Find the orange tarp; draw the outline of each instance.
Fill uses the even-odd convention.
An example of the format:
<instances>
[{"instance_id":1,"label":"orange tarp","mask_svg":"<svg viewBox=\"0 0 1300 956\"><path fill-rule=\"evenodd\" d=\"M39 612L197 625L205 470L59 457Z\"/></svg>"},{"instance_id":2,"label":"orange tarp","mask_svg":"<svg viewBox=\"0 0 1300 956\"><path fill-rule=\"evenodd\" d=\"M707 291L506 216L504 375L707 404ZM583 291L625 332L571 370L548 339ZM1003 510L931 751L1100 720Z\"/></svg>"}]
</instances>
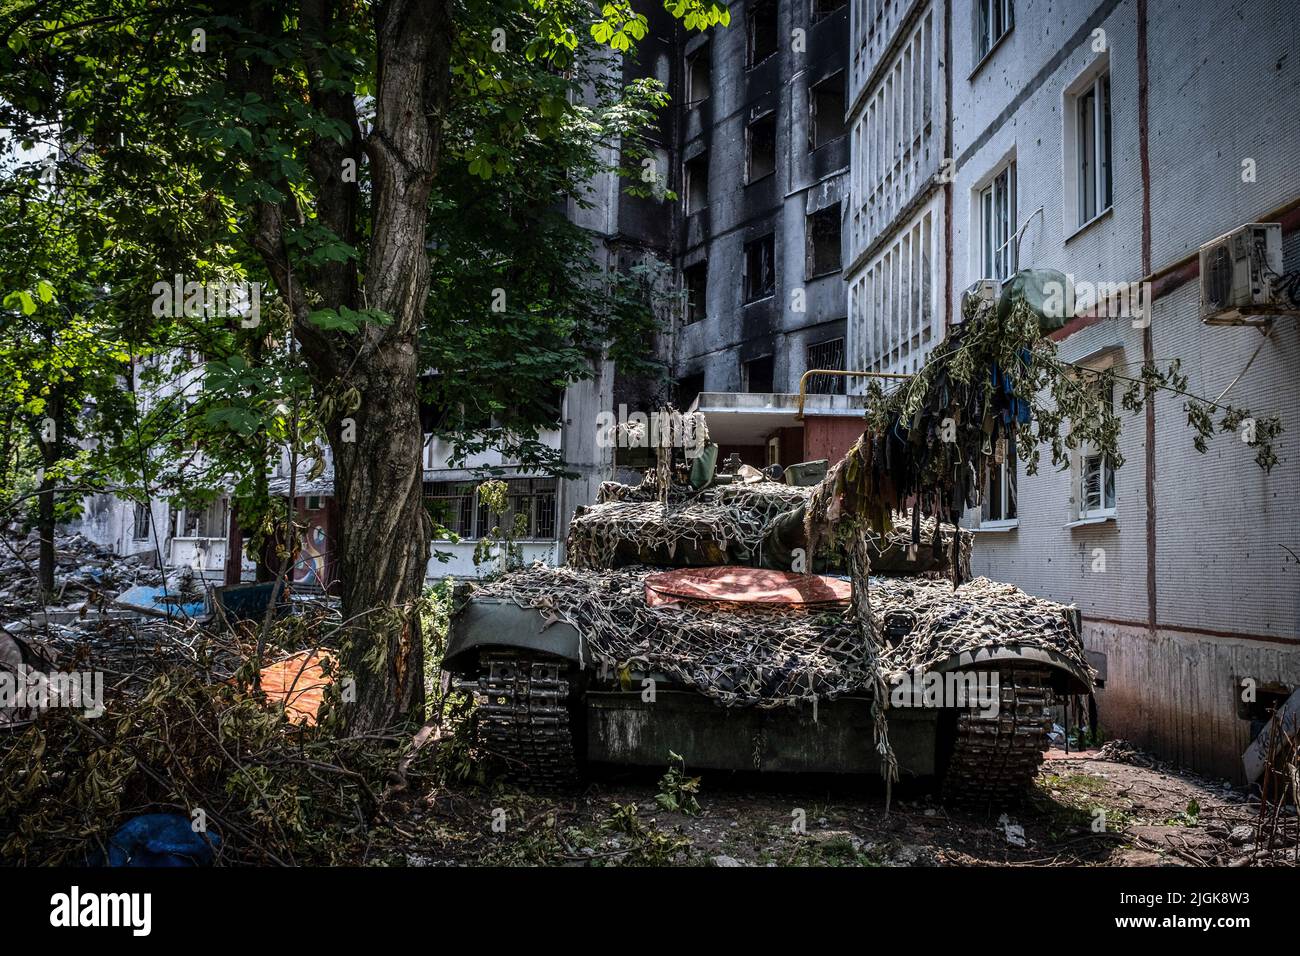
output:
<instances>
[{"instance_id":1,"label":"orange tarp","mask_svg":"<svg viewBox=\"0 0 1300 956\"><path fill-rule=\"evenodd\" d=\"M740 566L713 566L679 569L651 574L645 580L645 595L649 606L668 604L681 600L719 601L737 603L808 605L847 604L851 597L851 582L824 575L804 574Z\"/></svg>"},{"instance_id":2,"label":"orange tarp","mask_svg":"<svg viewBox=\"0 0 1300 956\"><path fill-rule=\"evenodd\" d=\"M260 686L269 701L282 704L290 722L313 725L316 721L326 688L332 680L324 671L323 663L331 659L328 651L301 651L260 670Z\"/></svg>"}]
</instances>

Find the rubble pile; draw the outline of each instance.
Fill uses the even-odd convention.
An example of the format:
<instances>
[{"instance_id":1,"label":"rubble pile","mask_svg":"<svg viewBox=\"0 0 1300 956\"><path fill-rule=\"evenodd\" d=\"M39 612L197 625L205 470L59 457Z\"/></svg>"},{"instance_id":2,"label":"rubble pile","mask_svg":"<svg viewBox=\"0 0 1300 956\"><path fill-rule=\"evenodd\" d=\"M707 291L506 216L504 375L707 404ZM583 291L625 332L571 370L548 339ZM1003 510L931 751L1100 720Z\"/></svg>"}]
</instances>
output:
<instances>
[{"instance_id":1,"label":"rubble pile","mask_svg":"<svg viewBox=\"0 0 1300 956\"><path fill-rule=\"evenodd\" d=\"M79 534L56 531L54 543L56 560L53 597L47 602L42 600L37 573L39 558L39 534L34 530L27 534L0 533L0 624L8 625L11 621L42 612L74 611L80 614L84 608L104 605L122 591L137 584L162 585L162 574L156 567L156 556L153 552L123 557Z\"/></svg>"}]
</instances>

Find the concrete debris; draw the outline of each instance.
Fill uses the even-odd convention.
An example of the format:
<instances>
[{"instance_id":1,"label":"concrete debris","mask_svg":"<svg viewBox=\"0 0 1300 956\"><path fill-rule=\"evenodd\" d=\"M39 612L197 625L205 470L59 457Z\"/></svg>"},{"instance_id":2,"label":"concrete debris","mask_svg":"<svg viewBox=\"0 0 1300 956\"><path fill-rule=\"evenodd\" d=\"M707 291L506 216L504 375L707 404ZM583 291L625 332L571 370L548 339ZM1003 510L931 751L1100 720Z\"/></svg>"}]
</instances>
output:
<instances>
[{"instance_id":1,"label":"concrete debris","mask_svg":"<svg viewBox=\"0 0 1300 956\"><path fill-rule=\"evenodd\" d=\"M1003 828L1007 842L1013 846L1022 847L1027 846L1024 826L1010 819L1008 815L1004 813L998 819L998 825Z\"/></svg>"}]
</instances>

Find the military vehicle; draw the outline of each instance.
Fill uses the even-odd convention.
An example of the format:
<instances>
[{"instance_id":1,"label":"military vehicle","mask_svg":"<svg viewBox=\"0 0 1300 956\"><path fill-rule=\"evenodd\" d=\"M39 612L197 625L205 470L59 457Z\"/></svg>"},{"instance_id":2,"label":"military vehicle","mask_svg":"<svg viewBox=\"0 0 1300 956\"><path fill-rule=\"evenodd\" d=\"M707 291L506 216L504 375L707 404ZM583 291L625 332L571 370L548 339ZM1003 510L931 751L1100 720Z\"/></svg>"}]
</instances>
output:
<instances>
[{"instance_id":1,"label":"military vehicle","mask_svg":"<svg viewBox=\"0 0 1300 956\"><path fill-rule=\"evenodd\" d=\"M1048 292L1069 289L1069 277L1050 270L1024 270L1007 282L996 300L975 288L963 298L962 317L907 386L867 402L863 434L839 463L810 462L761 470L731 460L721 468L702 415L672 412L625 426L655 452L656 465L637 486L605 482L595 505L575 512L567 535L566 566L518 569L480 586L454 614L443 665L475 699L483 745L525 781L555 783L574 781L589 762L665 766L672 751L693 768L803 772L880 773L887 779L930 777L950 800L1001 803L1016 798L1034 777L1047 747L1053 699L1091 693L1094 677L1083 650L1077 610L970 574L971 533L954 526L1032 419L1032 403L1018 392L1040 388L1044 337L1065 321Z\"/></svg>"},{"instance_id":2,"label":"military vehicle","mask_svg":"<svg viewBox=\"0 0 1300 956\"><path fill-rule=\"evenodd\" d=\"M873 539L868 598L874 640L860 635L844 553L825 548L805 570L803 519L813 488L772 481L761 474L701 476L695 467L697 484L651 473L640 487L606 482L595 506L579 509L569 526L567 566L519 568L477 588L453 616L444 665L461 689L475 694L482 748L504 759L513 776L531 784L569 784L592 762L664 767L673 751L693 769L874 773L933 779L950 800L1002 802L1015 798L1034 776L1048 746L1048 708L1056 696L1091 692L1092 678L1079 638L1078 614L1070 607L1030 597L1012 586L969 577L970 532L919 517ZM820 473L816 466L789 470L797 481Z\"/></svg>"}]
</instances>

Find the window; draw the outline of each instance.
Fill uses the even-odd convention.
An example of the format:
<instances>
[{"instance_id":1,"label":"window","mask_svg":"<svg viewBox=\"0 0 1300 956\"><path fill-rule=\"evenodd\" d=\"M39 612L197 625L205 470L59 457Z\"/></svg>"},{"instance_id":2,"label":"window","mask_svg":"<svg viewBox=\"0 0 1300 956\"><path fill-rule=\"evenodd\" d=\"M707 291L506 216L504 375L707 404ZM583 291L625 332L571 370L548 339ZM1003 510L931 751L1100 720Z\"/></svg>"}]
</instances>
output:
<instances>
[{"instance_id":1,"label":"window","mask_svg":"<svg viewBox=\"0 0 1300 956\"><path fill-rule=\"evenodd\" d=\"M1115 514L1115 471L1107 455L1083 455L1081 470L1080 499L1080 519L1109 516Z\"/></svg>"},{"instance_id":2,"label":"window","mask_svg":"<svg viewBox=\"0 0 1300 956\"><path fill-rule=\"evenodd\" d=\"M146 540L150 537L150 510L147 504L136 503L134 509L132 538L137 541Z\"/></svg>"},{"instance_id":3,"label":"window","mask_svg":"<svg viewBox=\"0 0 1300 956\"><path fill-rule=\"evenodd\" d=\"M708 153L702 153L684 163L683 183L684 209L688 216L708 207Z\"/></svg>"},{"instance_id":4,"label":"window","mask_svg":"<svg viewBox=\"0 0 1300 956\"><path fill-rule=\"evenodd\" d=\"M707 317L706 295L707 289L707 261L701 261L693 265L686 267L683 271L683 285L685 293L685 304L683 324L692 324Z\"/></svg>"},{"instance_id":5,"label":"window","mask_svg":"<svg viewBox=\"0 0 1300 956\"><path fill-rule=\"evenodd\" d=\"M828 16L846 5L847 0L812 0L812 18L814 23Z\"/></svg>"},{"instance_id":6,"label":"window","mask_svg":"<svg viewBox=\"0 0 1300 956\"><path fill-rule=\"evenodd\" d=\"M990 183L979 192L979 214L981 234L981 276L1002 281L1010 277L1017 269L1017 251L1015 247L1016 199L1015 163L1010 163L995 175Z\"/></svg>"},{"instance_id":7,"label":"window","mask_svg":"<svg viewBox=\"0 0 1300 956\"><path fill-rule=\"evenodd\" d=\"M471 482L434 481L424 483L424 504L430 515L436 523L459 537L473 538L473 504L476 486Z\"/></svg>"},{"instance_id":8,"label":"window","mask_svg":"<svg viewBox=\"0 0 1300 956\"><path fill-rule=\"evenodd\" d=\"M982 524L990 524L1013 521L1018 518L1017 503L1017 459L1015 438L1000 439L1003 460L991 464L982 509Z\"/></svg>"},{"instance_id":9,"label":"window","mask_svg":"<svg viewBox=\"0 0 1300 956\"><path fill-rule=\"evenodd\" d=\"M709 47L705 46L687 58L686 71L686 106L690 108L698 105L710 97L710 81L711 75L710 52Z\"/></svg>"},{"instance_id":10,"label":"window","mask_svg":"<svg viewBox=\"0 0 1300 956\"><path fill-rule=\"evenodd\" d=\"M743 391L750 393L771 393L774 389L774 357L769 355L743 363Z\"/></svg>"},{"instance_id":11,"label":"window","mask_svg":"<svg viewBox=\"0 0 1300 956\"><path fill-rule=\"evenodd\" d=\"M1091 221L1112 205L1110 90L1109 74L1104 72L1074 97L1074 134L1077 217L1076 225L1081 226Z\"/></svg>"},{"instance_id":12,"label":"window","mask_svg":"<svg viewBox=\"0 0 1300 956\"><path fill-rule=\"evenodd\" d=\"M754 67L776 52L778 44L778 6L776 0L751 0L747 17L747 45L746 68Z\"/></svg>"},{"instance_id":13,"label":"window","mask_svg":"<svg viewBox=\"0 0 1300 956\"><path fill-rule=\"evenodd\" d=\"M1080 521L1112 517L1116 514L1116 493L1115 468L1108 456L1098 453L1087 444L1078 449L1076 457L1078 464L1075 474L1077 482L1077 517ZM1087 386L1098 390L1104 403L1114 401L1114 382L1095 378Z\"/></svg>"},{"instance_id":14,"label":"window","mask_svg":"<svg viewBox=\"0 0 1300 956\"><path fill-rule=\"evenodd\" d=\"M820 369L839 370L844 368L844 350L845 342L842 337L808 346L806 353L806 370ZM806 392L810 394L844 394L846 389L846 376L814 375L807 380Z\"/></svg>"},{"instance_id":15,"label":"window","mask_svg":"<svg viewBox=\"0 0 1300 956\"><path fill-rule=\"evenodd\" d=\"M703 373L698 373L676 380L676 407L681 410L688 410L705 388L705 377Z\"/></svg>"},{"instance_id":16,"label":"window","mask_svg":"<svg viewBox=\"0 0 1300 956\"><path fill-rule=\"evenodd\" d=\"M992 49L995 44L1014 26L1014 11L1013 0L979 0L977 29L979 54L978 59L982 60Z\"/></svg>"},{"instance_id":17,"label":"window","mask_svg":"<svg viewBox=\"0 0 1300 956\"><path fill-rule=\"evenodd\" d=\"M776 164L776 119L774 111L751 121L746 130L746 183L751 184L775 172Z\"/></svg>"},{"instance_id":18,"label":"window","mask_svg":"<svg viewBox=\"0 0 1300 956\"><path fill-rule=\"evenodd\" d=\"M810 87L810 149L814 150L844 135L846 131L845 118L845 79L843 70Z\"/></svg>"},{"instance_id":19,"label":"window","mask_svg":"<svg viewBox=\"0 0 1300 956\"><path fill-rule=\"evenodd\" d=\"M774 294L775 290L774 235L770 234L745 245L744 302L750 303Z\"/></svg>"},{"instance_id":20,"label":"window","mask_svg":"<svg viewBox=\"0 0 1300 956\"><path fill-rule=\"evenodd\" d=\"M226 531L227 503L226 499L217 499L205 507L183 509L179 514L178 529L178 537L187 538L214 538L225 537Z\"/></svg>"},{"instance_id":21,"label":"window","mask_svg":"<svg viewBox=\"0 0 1300 956\"><path fill-rule=\"evenodd\" d=\"M553 539L556 534L556 510L557 478L513 478L507 480L507 512L503 515L492 514L484 501L476 501L478 483L473 481L440 481L426 482L424 488L424 503L434 520L462 539L476 539L490 535L493 528L498 527L504 535L518 529L517 537L527 539Z\"/></svg>"},{"instance_id":22,"label":"window","mask_svg":"<svg viewBox=\"0 0 1300 956\"><path fill-rule=\"evenodd\" d=\"M511 527L517 526L522 537L540 539L555 538L556 479L511 479L509 483L509 502Z\"/></svg>"},{"instance_id":23,"label":"window","mask_svg":"<svg viewBox=\"0 0 1300 956\"><path fill-rule=\"evenodd\" d=\"M807 278L812 278L838 272L841 267L841 205L837 203L807 217L806 226L808 251Z\"/></svg>"},{"instance_id":24,"label":"window","mask_svg":"<svg viewBox=\"0 0 1300 956\"><path fill-rule=\"evenodd\" d=\"M321 496L314 496L307 496L305 510L308 511L319 511L322 507L322 500Z\"/></svg>"}]
</instances>

